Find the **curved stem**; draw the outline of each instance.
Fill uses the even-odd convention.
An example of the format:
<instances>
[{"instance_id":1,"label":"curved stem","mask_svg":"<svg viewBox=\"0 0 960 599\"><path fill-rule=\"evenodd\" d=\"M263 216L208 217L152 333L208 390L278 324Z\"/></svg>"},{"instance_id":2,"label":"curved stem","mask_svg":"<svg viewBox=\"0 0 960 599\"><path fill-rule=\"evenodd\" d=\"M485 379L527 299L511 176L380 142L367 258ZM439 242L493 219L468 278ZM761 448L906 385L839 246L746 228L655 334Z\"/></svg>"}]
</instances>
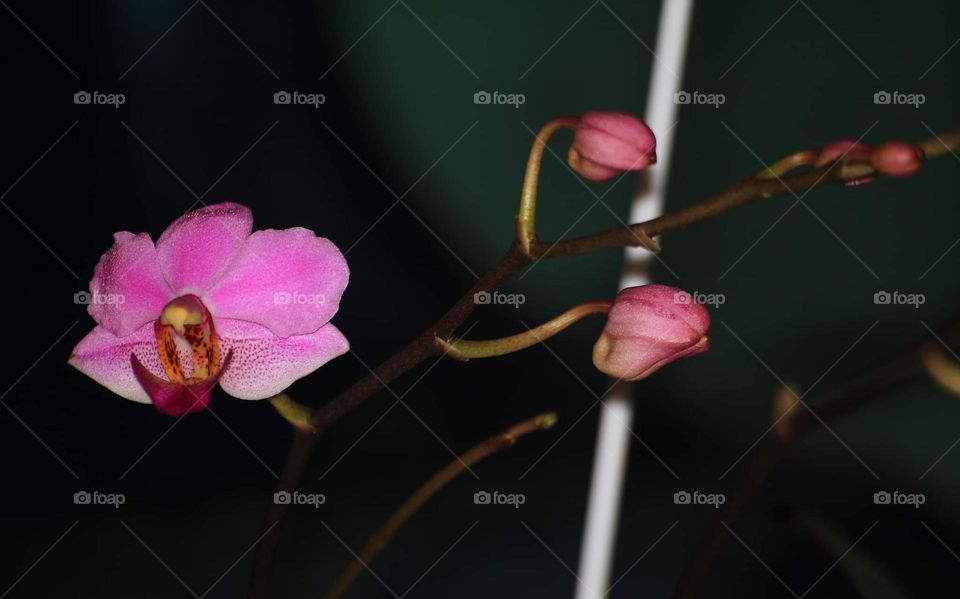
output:
<instances>
[{"instance_id":1,"label":"curved stem","mask_svg":"<svg viewBox=\"0 0 960 599\"><path fill-rule=\"evenodd\" d=\"M578 305L568 310L551 320L532 329L507 337L488 340L436 340L451 357L465 361L476 358L485 358L506 355L536 345L553 336L579 320L589 315L608 312L613 305L613 301L595 301Z\"/></svg>"},{"instance_id":2,"label":"curved stem","mask_svg":"<svg viewBox=\"0 0 960 599\"><path fill-rule=\"evenodd\" d=\"M517 439L532 432L551 428L557 420L556 414L551 412L539 415L515 425L498 435L489 438L469 450L448 464L429 479L421 486L397 509L380 529L374 534L341 576L324 595L328 599L334 599L340 597L363 571L370 562L417 510L454 478L470 467L496 452L514 445Z\"/></svg>"},{"instance_id":3,"label":"curved stem","mask_svg":"<svg viewBox=\"0 0 960 599\"><path fill-rule=\"evenodd\" d=\"M547 142L554 132L564 128L575 128L579 120L577 117L566 116L554 118L542 127L531 147L525 172L517 221L517 238L521 248L528 254L531 245L537 240L535 218L537 192L541 165Z\"/></svg>"},{"instance_id":4,"label":"curved stem","mask_svg":"<svg viewBox=\"0 0 960 599\"><path fill-rule=\"evenodd\" d=\"M831 393L823 400L815 404L816 414L804 404L792 409L785 435L779 431L765 437L756 450L755 457L739 480L733 494L721 509L717 520L700 547L685 567L672 596L676 599L683 599L701 596L702 587L711 567L735 524L754 495L762 486L792 442L804 434L821 427L826 422L847 414L878 398L880 394L927 373L921 356L926 345L912 348L884 363L844 389ZM960 320L942 328L938 335L946 344L960 342Z\"/></svg>"},{"instance_id":5,"label":"curved stem","mask_svg":"<svg viewBox=\"0 0 960 599\"><path fill-rule=\"evenodd\" d=\"M815 162L818 156L818 152L809 150L794 153L776 162L757 174L754 178L763 180L768 179L775 179L781 177L790 171L800 166L812 164Z\"/></svg>"},{"instance_id":6,"label":"curved stem","mask_svg":"<svg viewBox=\"0 0 960 599\"><path fill-rule=\"evenodd\" d=\"M296 429L302 432L312 434L316 432L310 421L311 412L310 408L295 401L287 394L282 392L268 399L268 400L278 413Z\"/></svg>"},{"instance_id":7,"label":"curved stem","mask_svg":"<svg viewBox=\"0 0 960 599\"><path fill-rule=\"evenodd\" d=\"M289 503L278 503L272 500L272 495L261 526L263 536L257 545L249 588L249 598L266 599L272 596L270 592L272 569L280 539L281 524L289 507ZM302 474L318 440L318 436L296 430L275 491L292 493L298 488Z\"/></svg>"},{"instance_id":8,"label":"curved stem","mask_svg":"<svg viewBox=\"0 0 960 599\"><path fill-rule=\"evenodd\" d=\"M382 388L429 357L441 353L435 338L450 336L466 319L476 306L473 299L476 293L493 290L530 261L514 243L503 257L434 324L369 374L352 385L331 401L312 412L311 421L315 434L296 432L275 491L293 492L298 486L304 469L315 447L317 439L327 428ZM270 595L271 572L279 544L281 525L290 504L269 502L262 526L263 535L256 548L248 596L252 599L268 599Z\"/></svg>"},{"instance_id":9,"label":"curved stem","mask_svg":"<svg viewBox=\"0 0 960 599\"><path fill-rule=\"evenodd\" d=\"M719 215L756 200L790 192L798 194L815 187L844 182L864 173L858 171L859 165L832 164L779 180L759 181L751 178L702 202L645 222L575 239L552 243L536 242L525 253L517 241L502 258L435 323L401 350L325 405L315 410L310 420L318 435L390 382L441 351L435 339L450 337L475 309L474 293L494 291L505 279L539 259L581 254L605 248L641 245L643 237L638 236L638 231L652 237L675 231ZM269 595L269 576L279 537L281 521L288 506L270 502L264 523L264 535L257 547L249 595L250 599L266 599ZM294 490L315 444L316 436L298 432L295 436L277 490ZM960 127L919 142L928 160L960 151Z\"/></svg>"}]
</instances>

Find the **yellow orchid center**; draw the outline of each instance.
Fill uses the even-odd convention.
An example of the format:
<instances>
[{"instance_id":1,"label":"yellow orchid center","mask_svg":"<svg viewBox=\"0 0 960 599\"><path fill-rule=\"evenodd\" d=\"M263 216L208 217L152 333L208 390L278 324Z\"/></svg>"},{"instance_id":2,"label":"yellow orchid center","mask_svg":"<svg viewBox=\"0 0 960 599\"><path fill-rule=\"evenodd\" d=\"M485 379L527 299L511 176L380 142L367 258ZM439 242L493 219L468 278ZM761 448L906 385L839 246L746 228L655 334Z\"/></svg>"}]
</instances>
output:
<instances>
[{"instance_id":1,"label":"yellow orchid center","mask_svg":"<svg viewBox=\"0 0 960 599\"><path fill-rule=\"evenodd\" d=\"M217 375L220 368L220 355L219 340L214 327L212 316L200 299L194 295L187 295L176 298L167 304L155 324L155 331L159 358L170 382L179 384L196 383ZM191 376L186 376L180 357L177 341L178 337L188 344L193 354L193 368Z\"/></svg>"}]
</instances>

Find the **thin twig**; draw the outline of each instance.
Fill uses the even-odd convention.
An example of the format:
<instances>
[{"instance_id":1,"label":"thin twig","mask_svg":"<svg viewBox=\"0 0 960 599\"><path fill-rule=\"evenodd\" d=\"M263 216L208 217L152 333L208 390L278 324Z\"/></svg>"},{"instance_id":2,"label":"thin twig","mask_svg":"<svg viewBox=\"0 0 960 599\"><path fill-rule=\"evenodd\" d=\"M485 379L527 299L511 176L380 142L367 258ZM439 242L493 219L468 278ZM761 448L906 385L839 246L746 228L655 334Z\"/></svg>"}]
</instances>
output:
<instances>
[{"instance_id":1,"label":"thin twig","mask_svg":"<svg viewBox=\"0 0 960 599\"><path fill-rule=\"evenodd\" d=\"M887 361L844 389L830 394L807 410L802 407L795 407L790 415L789 435L768 434L759 445L754 458L741 477L730 500L724 505L715 524L701 546L684 569L673 596L677 599L683 599L700 596L703 583L729 534L729 530L741 516L745 507L764 483L791 443L805 433L819 428L825 422L850 413L879 397L882 393L925 374L921 353L927 344L923 343ZM947 325L938 335L946 343L960 342L960 321ZM816 416L810 411L816 407Z\"/></svg>"},{"instance_id":2,"label":"thin twig","mask_svg":"<svg viewBox=\"0 0 960 599\"><path fill-rule=\"evenodd\" d=\"M526 252L515 242L501 259L435 323L402 349L328 403L316 410L311 420L317 435L322 435L328 427L394 380L431 356L440 355L442 348L435 340L450 338L475 309L474 293L495 291L501 283L524 267L541 259L586 253L604 248L644 245L645 239L679 230L757 200L787 193L799 194L809 189L840 183L855 176L858 165L832 164L775 180L757 180L752 177L702 202L645 222L567 241L534 243ZM267 531L257 546L250 586L250 599L265 599L269 597L270 573L279 541L281 527L277 525L285 515L288 505L272 502L268 507L261 530ZM293 492L316 442L316 436L297 431L276 491ZM918 142L928 159L950 154L960 149L960 128Z\"/></svg>"},{"instance_id":3,"label":"thin twig","mask_svg":"<svg viewBox=\"0 0 960 599\"><path fill-rule=\"evenodd\" d=\"M498 435L489 438L469 450L437 472L420 487L399 507L379 530L374 534L341 576L330 588L324 596L328 599L337 599L344 593L375 557L417 510L454 478L470 467L494 453L514 445L517 439L529 433L550 428L556 423L556 413L545 413L517 424Z\"/></svg>"}]
</instances>

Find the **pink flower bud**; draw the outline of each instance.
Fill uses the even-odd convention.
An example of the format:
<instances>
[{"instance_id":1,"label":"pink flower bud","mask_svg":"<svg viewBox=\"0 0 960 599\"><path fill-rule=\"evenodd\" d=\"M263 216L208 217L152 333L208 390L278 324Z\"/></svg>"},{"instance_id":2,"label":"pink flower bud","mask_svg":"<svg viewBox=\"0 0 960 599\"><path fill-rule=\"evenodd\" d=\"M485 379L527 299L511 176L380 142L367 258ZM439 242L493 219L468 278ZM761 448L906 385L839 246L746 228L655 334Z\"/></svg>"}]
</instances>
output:
<instances>
[{"instance_id":1,"label":"pink flower bud","mask_svg":"<svg viewBox=\"0 0 960 599\"><path fill-rule=\"evenodd\" d=\"M870 145L864 143L851 140L839 140L829 144L821 149L820 153L814 163L814 167L822 167L836 160L841 159L852 161L856 161L869 162L870 156L873 149Z\"/></svg>"},{"instance_id":2,"label":"pink flower bud","mask_svg":"<svg viewBox=\"0 0 960 599\"><path fill-rule=\"evenodd\" d=\"M605 180L623 172L641 170L656 162L656 140L654 134L644 122L632 115L615 112L589 112L581 117L576 128L574 140L568 154L568 163L577 172L586 178L595 181Z\"/></svg>"},{"instance_id":3,"label":"pink flower bud","mask_svg":"<svg viewBox=\"0 0 960 599\"><path fill-rule=\"evenodd\" d=\"M823 167L837 160L842 160L852 163L870 163L871 155L873 149L870 145L852 140L839 140L829 144L823 148L814 163L814 167ZM868 183L875 179L875 175L870 174L865 176L846 180L844 185L854 186Z\"/></svg>"},{"instance_id":4,"label":"pink flower bud","mask_svg":"<svg viewBox=\"0 0 960 599\"><path fill-rule=\"evenodd\" d=\"M624 289L616 298L603 332L593 348L593 362L599 370L612 377L632 381L645 378L663 366L679 358L698 354L707 350L709 346L707 334L710 324L708 311L683 290L663 285L647 285Z\"/></svg>"},{"instance_id":5,"label":"pink flower bud","mask_svg":"<svg viewBox=\"0 0 960 599\"><path fill-rule=\"evenodd\" d=\"M925 154L922 149L912 144L904 142L888 142L875 149L871 156L871 163L876 170L891 177L909 177L919 171Z\"/></svg>"}]
</instances>

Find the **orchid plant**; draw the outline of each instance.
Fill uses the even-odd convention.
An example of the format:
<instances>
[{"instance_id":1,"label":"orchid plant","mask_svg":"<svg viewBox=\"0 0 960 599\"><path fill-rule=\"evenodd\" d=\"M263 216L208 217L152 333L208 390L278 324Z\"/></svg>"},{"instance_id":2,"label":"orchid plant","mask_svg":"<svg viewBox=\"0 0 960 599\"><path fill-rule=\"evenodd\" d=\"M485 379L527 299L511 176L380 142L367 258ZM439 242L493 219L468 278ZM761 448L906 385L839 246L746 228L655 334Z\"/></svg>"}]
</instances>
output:
<instances>
[{"instance_id":1,"label":"orchid plant","mask_svg":"<svg viewBox=\"0 0 960 599\"><path fill-rule=\"evenodd\" d=\"M573 129L574 137L568 153L569 167L590 181L599 181L656 164L655 134L636 116L613 112L591 112L578 117L558 117L543 126L529 153L516 222L516 239L503 258L440 319L367 376L316 409L307 409L284 392L288 386L349 350L347 338L331 323L350 277L347 262L335 244L305 228L253 231L253 216L249 208L231 202L207 206L176 219L154 242L147 233L118 232L95 268L90 285L91 295L123 297L123 302L91 302L88 309L97 326L74 348L69 363L122 398L154 406L161 413L178 419L207 408L217 383L231 397L248 400L266 399L295 427L295 438L277 491L294 491L319 435L381 388L431 356L445 355L462 361L506 355L534 346L588 315L606 314L606 324L593 349L593 362L600 371L619 380L641 380L679 358L694 356L709 349L710 312L684 290L657 284L625 289L612 299L583 303L534 328L505 338L480 340L459 339L455 332L475 308L474 294L495 290L507 277L537 260L578 254L619 246L641 246L655 253L661 248L657 237L760 199L834 183L858 185L880 176L903 177L917 173L924 159L945 155L960 147L960 129L919 143L889 142L877 147L844 139L817 150L796 152L708 200L656 219L571 240L544 243L537 236L535 217L541 164L548 139L559 130ZM425 484L373 540L363 556L368 560L415 510L459 471L530 432L551 427L556 417L547 413L520 424L481 444ZM288 506L275 502L269 506L253 572L250 597L270 597L269 576L279 537L277 527ZM356 563L332 589L329 596L339 596L362 570Z\"/></svg>"}]
</instances>

